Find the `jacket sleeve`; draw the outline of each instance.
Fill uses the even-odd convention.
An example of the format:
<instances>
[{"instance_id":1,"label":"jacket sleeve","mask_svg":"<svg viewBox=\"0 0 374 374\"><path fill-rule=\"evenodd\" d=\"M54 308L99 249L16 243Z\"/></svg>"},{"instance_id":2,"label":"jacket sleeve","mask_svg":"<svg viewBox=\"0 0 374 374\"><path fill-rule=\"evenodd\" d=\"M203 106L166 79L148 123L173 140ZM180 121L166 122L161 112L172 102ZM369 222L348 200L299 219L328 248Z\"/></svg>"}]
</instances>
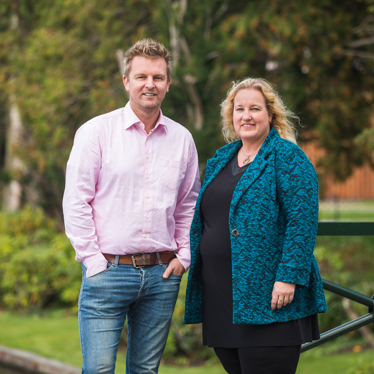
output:
<instances>
[{"instance_id":1,"label":"jacket sleeve","mask_svg":"<svg viewBox=\"0 0 374 374\"><path fill-rule=\"evenodd\" d=\"M276 281L280 281L290 283L294 283L300 286L308 286L313 254L318 226L318 187L317 176L313 166L299 147L293 145L285 152L279 152L277 156L276 170L277 195L279 203L279 208L283 214L279 215L284 217L283 228L284 242L281 262L278 267L276 277Z\"/></svg>"}]
</instances>

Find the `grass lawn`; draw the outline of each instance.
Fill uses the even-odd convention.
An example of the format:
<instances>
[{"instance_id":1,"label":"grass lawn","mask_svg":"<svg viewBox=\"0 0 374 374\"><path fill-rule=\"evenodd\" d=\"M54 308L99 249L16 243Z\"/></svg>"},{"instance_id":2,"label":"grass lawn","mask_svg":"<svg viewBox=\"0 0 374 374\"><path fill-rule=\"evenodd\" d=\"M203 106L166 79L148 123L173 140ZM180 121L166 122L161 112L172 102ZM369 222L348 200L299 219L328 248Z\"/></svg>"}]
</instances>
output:
<instances>
[{"instance_id":1,"label":"grass lawn","mask_svg":"<svg viewBox=\"0 0 374 374\"><path fill-rule=\"evenodd\" d=\"M77 367L81 367L81 357L78 330L78 322L76 316L69 315L62 311L47 314L43 316L31 315L26 316L2 311L0 315L0 344L9 347L30 351L40 355L58 360ZM343 354L322 356L318 357L312 351L302 354L297 374L340 374L349 373L350 368L356 365L357 360L371 361L373 354L372 350L355 353L351 352ZM209 365L197 367L179 367L162 365L159 374L171 374L177 372L181 374L224 374L225 372L220 365ZM120 351L117 362L117 374L125 373L125 353Z\"/></svg>"},{"instance_id":2,"label":"grass lawn","mask_svg":"<svg viewBox=\"0 0 374 374\"><path fill-rule=\"evenodd\" d=\"M339 221L374 222L374 201L341 202L332 202L320 201L319 214L319 221Z\"/></svg>"}]
</instances>

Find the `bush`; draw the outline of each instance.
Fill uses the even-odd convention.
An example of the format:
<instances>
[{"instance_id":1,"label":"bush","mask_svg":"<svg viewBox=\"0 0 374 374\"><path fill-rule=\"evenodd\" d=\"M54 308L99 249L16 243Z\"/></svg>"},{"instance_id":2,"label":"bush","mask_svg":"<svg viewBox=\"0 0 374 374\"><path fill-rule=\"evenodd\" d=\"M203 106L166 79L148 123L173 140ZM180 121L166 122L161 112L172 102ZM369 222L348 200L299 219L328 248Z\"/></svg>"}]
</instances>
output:
<instances>
[{"instance_id":1,"label":"bush","mask_svg":"<svg viewBox=\"0 0 374 374\"><path fill-rule=\"evenodd\" d=\"M163 359L169 361L173 361L178 364L206 362L208 360L215 360L216 358L213 349L207 347L202 345L202 328L201 324L195 324L185 325L183 324L185 305L185 293L187 281L187 274L183 276L175 309L166 347L164 352Z\"/></svg>"},{"instance_id":2,"label":"bush","mask_svg":"<svg viewBox=\"0 0 374 374\"><path fill-rule=\"evenodd\" d=\"M74 259L74 251L69 241L63 233L58 232L54 221L46 217L41 209L34 209L29 206L18 212L12 213L0 213L0 256L1 260L0 265L0 305L8 309L37 310L46 307L54 306L59 307L76 307L79 291L81 272L79 265Z\"/></svg>"},{"instance_id":3,"label":"bush","mask_svg":"<svg viewBox=\"0 0 374 374\"><path fill-rule=\"evenodd\" d=\"M374 289L374 273L372 272L373 262L374 237L318 237L314 253L320 267L322 278L367 296L371 297ZM321 332L329 330L351 320L344 308L342 304L343 298L333 293L327 291L325 292L328 309L327 313L319 315L320 328ZM352 301L350 306L360 317L368 312L368 308L361 304ZM357 330L349 334L352 347L355 344L355 340L360 336ZM374 326L369 324L368 328L372 332Z\"/></svg>"},{"instance_id":4,"label":"bush","mask_svg":"<svg viewBox=\"0 0 374 374\"><path fill-rule=\"evenodd\" d=\"M347 373L348 374L374 374L374 363L370 362L372 361L367 361L359 360L354 367L349 369Z\"/></svg>"}]
</instances>

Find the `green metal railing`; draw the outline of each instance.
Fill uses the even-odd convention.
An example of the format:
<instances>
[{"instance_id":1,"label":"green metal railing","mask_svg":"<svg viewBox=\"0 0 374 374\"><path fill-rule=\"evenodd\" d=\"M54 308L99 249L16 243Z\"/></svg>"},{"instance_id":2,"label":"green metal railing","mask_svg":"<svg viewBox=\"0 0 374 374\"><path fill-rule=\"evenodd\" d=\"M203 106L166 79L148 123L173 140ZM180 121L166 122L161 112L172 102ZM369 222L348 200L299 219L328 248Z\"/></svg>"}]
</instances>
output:
<instances>
[{"instance_id":1,"label":"green metal railing","mask_svg":"<svg viewBox=\"0 0 374 374\"><path fill-rule=\"evenodd\" d=\"M304 352L347 333L374 322L374 317L373 313L374 305L374 294L371 298L323 279L323 283L324 289L364 305L368 307L368 313L356 319L321 334L321 338L319 340L303 344L301 348L301 352ZM374 222L320 222L318 229L318 236L374 236Z\"/></svg>"}]
</instances>

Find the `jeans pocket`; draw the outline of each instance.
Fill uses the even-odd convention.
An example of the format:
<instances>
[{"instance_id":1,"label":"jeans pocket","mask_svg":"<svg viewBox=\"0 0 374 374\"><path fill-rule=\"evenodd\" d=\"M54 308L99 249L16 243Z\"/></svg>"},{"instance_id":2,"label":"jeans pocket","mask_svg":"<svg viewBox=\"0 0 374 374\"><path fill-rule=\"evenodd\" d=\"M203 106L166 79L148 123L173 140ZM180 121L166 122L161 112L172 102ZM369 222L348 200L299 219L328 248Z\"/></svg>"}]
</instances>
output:
<instances>
[{"instance_id":1,"label":"jeans pocket","mask_svg":"<svg viewBox=\"0 0 374 374\"><path fill-rule=\"evenodd\" d=\"M180 279L184 276L182 275L184 274L180 275L173 273L171 273L170 276L174 276L180 278Z\"/></svg>"},{"instance_id":2,"label":"jeans pocket","mask_svg":"<svg viewBox=\"0 0 374 374\"><path fill-rule=\"evenodd\" d=\"M111 263L108 262L107 267L106 269L90 277L91 279L97 277L106 273L112 269L115 265Z\"/></svg>"},{"instance_id":3,"label":"jeans pocket","mask_svg":"<svg viewBox=\"0 0 374 374\"><path fill-rule=\"evenodd\" d=\"M175 277L177 278L182 279L183 275L184 274L180 275L176 274L172 272L169 276L169 278L171 277ZM167 269L168 265L169 264L162 264L162 267L164 268L164 272Z\"/></svg>"}]
</instances>

